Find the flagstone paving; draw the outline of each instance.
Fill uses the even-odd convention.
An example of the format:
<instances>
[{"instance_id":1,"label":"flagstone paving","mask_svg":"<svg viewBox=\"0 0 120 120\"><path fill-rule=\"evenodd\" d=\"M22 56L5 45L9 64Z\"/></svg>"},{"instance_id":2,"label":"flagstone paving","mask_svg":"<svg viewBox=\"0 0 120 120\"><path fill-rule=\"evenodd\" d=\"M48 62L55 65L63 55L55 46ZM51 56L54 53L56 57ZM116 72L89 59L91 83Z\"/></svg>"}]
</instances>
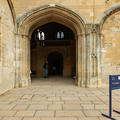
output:
<instances>
[{"instance_id":1,"label":"flagstone paving","mask_svg":"<svg viewBox=\"0 0 120 120\"><path fill-rule=\"evenodd\" d=\"M103 113L108 115L109 98L108 94L109 92L107 88L81 88L76 86L73 79L67 78L52 77L52 78L45 79L41 79L35 78L37 79L32 80L32 85L28 87L20 88L16 88L11 90L0 96L0 120L110 120L100 115ZM120 90L117 90L113 91L113 108L119 111L120 111ZM120 115L116 113L112 113L115 119L120 120Z\"/></svg>"}]
</instances>

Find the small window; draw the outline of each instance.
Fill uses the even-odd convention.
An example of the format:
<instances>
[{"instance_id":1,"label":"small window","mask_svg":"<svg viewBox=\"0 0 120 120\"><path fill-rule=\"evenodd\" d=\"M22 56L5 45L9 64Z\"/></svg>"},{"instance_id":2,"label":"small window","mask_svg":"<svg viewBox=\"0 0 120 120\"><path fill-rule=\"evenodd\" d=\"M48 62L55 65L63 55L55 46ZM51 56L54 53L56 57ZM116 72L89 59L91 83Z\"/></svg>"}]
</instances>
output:
<instances>
[{"instance_id":1,"label":"small window","mask_svg":"<svg viewBox=\"0 0 120 120\"><path fill-rule=\"evenodd\" d=\"M64 32L60 31L58 32L57 33L57 39L63 39L64 37Z\"/></svg>"},{"instance_id":2,"label":"small window","mask_svg":"<svg viewBox=\"0 0 120 120\"><path fill-rule=\"evenodd\" d=\"M45 36L44 32L43 32L38 29L37 32L37 39L40 40L45 40Z\"/></svg>"}]
</instances>

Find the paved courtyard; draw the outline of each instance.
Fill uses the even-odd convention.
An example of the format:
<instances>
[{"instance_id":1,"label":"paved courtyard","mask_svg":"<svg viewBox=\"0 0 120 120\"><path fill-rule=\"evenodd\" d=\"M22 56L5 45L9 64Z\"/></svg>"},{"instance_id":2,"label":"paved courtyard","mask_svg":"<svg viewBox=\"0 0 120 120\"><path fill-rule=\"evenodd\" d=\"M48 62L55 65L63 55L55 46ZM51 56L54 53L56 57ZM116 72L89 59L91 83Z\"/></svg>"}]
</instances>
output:
<instances>
[{"instance_id":1,"label":"paved courtyard","mask_svg":"<svg viewBox=\"0 0 120 120\"><path fill-rule=\"evenodd\" d=\"M102 88L98 89L94 88L80 88L76 86L75 87L74 81L73 79L67 78L60 78L54 77L56 78L40 79L34 79L31 86L23 88L16 88L11 90L0 96L0 120L109 120L101 116L101 112L102 113L108 114L108 104L109 106L108 97L108 89L104 89ZM117 91L113 91L113 108L120 111L120 90L115 90ZM118 120L120 120L120 115L113 112L113 116Z\"/></svg>"}]
</instances>

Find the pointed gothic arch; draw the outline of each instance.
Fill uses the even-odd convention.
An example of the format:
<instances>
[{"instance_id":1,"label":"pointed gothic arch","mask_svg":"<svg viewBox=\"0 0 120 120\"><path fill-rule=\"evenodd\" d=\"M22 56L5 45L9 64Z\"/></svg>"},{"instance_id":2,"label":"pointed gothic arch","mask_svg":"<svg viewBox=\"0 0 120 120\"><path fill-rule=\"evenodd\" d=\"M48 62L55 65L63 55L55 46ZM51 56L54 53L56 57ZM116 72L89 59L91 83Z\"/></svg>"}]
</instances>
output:
<instances>
[{"instance_id":1,"label":"pointed gothic arch","mask_svg":"<svg viewBox=\"0 0 120 120\"><path fill-rule=\"evenodd\" d=\"M81 81L83 80L87 81L86 68L86 49L85 28L85 24L87 21L82 17L71 10L60 5L54 4L48 4L50 5L41 6L37 8L32 10L25 14L21 17L17 18L17 25L18 25L16 37L17 42L16 43L17 49L16 56L19 61L18 62L19 67L16 71L16 86L26 86L30 84L31 83L30 72L30 38L33 31L39 26L52 22L56 22L64 25L71 29L74 33L76 42L76 52L77 56L76 61L77 63L76 68L77 74L77 78L76 82L78 86L85 86L86 82ZM81 84L84 83L84 85Z\"/></svg>"},{"instance_id":2,"label":"pointed gothic arch","mask_svg":"<svg viewBox=\"0 0 120 120\"><path fill-rule=\"evenodd\" d=\"M102 30L103 25L107 18L110 18L108 17L115 13L119 11L120 11L120 3L116 3L118 4L113 5L106 10L96 21L96 22L100 24L100 29Z\"/></svg>"},{"instance_id":3,"label":"pointed gothic arch","mask_svg":"<svg viewBox=\"0 0 120 120\"><path fill-rule=\"evenodd\" d=\"M120 58L115 58L114 53L113 55L114 51L115 51L115 55L119 56L119 49L118 48L119 44L119 38L120 37L116 38L118 32L119 35L119 30L117 32L114 30L112 30L116 28L116 23L118 28L119 29L119 21L114 21L116 20L115 16L119 14L120 14L120 3L118 3L114 5L108 8L102 15L99 20L100 26L101 42L101 60L102 64L101 69L102 67L102 72L101 72L102 74L103 86L107 86L109 85L108 76L111 74L119 74L117 73L117 69L119 66L119 62L117 60ZM116 67L117 68L113 71L115 72L111 71ZM111 70L107 71L110 67ZM112 64L114 60L114 64L112 66ZM107 58L109 58L108 62L107 59ZM114 41L112 40L114 37ZM118 51L116 51L117 49L118 49ZM114 43L114 48L113 46Z\"/></svg>"}]
</instances>

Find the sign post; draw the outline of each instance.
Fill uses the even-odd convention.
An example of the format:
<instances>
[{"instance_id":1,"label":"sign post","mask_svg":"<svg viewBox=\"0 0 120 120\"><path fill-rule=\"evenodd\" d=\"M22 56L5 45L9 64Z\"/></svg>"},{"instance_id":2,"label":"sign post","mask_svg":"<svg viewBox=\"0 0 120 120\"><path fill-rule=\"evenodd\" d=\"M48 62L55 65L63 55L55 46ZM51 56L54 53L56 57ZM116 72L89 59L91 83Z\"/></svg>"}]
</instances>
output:
<instances>
[{"instance_id":1,"label":"sign post","mask_svg":"<svg viewBox=\"0 0 120 120\"><path fill-rule=\"evenodd\" d=\"M109 83L110 81L109 89L109 115L111 119L112 117L112 83L111 76L109 76Z\"/></svg>"},{"instance_id":2,"label":"sign post","mask_svg":"<svg viewBox=\"0 0 120 120\"><path fill-rule=\"evenodd\" d=\"M109 78L109 115L102 114L103 116L108 118L112 120L116 120L116 119L112 117L112 95L112 90L120 89L120 75L110 75ZM120 112L119 112L115 110L113 110L115 112L119 113L120 115Z\"/></svg>"}]
</instances>

